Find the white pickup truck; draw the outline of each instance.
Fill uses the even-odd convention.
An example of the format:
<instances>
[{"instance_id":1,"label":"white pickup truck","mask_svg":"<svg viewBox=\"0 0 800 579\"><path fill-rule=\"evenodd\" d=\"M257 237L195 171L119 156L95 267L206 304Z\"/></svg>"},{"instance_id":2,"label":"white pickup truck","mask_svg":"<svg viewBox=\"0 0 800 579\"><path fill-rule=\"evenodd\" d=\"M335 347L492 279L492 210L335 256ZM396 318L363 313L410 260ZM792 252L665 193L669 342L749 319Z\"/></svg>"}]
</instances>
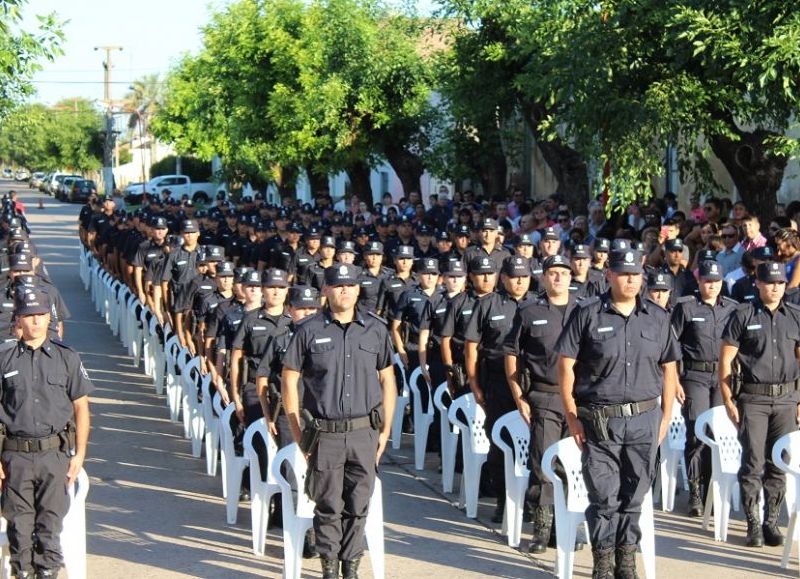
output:
<instances>
[{"instance_id":1,"label":"white pickup truck","mask_svg":"<svg viewBox=\"0 0 800 579\"><path fill-rule=\"evenodd\" d=\"M225 190L225 186L209 182L199 183L193 183L189 177L184 175L163 175L152 179L146 184L138 183L129 185L124 192L126 202L130 204L139 204L141 195L145 191L151 195L156 193L160 197L165 188L169 190L171 198L179 200L185 195L195 203L207 203L215 197L218 190Z\"/></svg>"}]
</instances>

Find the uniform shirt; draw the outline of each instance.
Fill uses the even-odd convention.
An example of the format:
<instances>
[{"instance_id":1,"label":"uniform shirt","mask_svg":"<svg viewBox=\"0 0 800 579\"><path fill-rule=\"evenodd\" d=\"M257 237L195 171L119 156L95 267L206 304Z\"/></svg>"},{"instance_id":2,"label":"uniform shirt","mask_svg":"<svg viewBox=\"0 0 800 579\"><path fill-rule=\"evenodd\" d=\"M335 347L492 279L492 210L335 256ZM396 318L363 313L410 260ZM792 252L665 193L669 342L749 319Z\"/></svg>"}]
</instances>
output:
<instances>
[{"instance_id":1,"label":"uniform shirt","mask_svg":"<svg viewBox=\"0 0 800 579\"><path fill-rule=\"evenodd\" d=\"M519 303L503 290L499 292L491 293L479 298L476 303L465 332L465 340L478 343L478 352L482 362L489 362L494 366L503 366L504 344L511 330L518 308L527 302L524 297Z\"/></svg>"},{"instance_id":2,"label":"uniform shirt","mask_svg":"<svg viewBox=\"0 0 800 579\"><path fill-rule=\"evenodd\" d=\"M99 212L92 215L89 223L88 230L96 232L97 238L102 237L105 232L112 226L109 216L102 212Z\"/></svg>"},{"instance_id":3,"label":"uniform shirt","mask_svg":"<svg viewBox=\"0 0 800 579\"><path fill-rule=\"evenodd\" d=\"M179 291L186 288L196 274L196 265L198 254L197 249L190 252L181 247L173 249L169 254L164 264L163 270L160 281L165 281L170 282L170 288L177 288L172 291Z\"/></svg>"},{"instance_id":4,"label":"uniform shirt","mask_svg":"<svg viewBox=\"0 0 800 579\"><path fill-rule=\"evenodd\" d=\"M42 437L60 432L74 416L73 401L91 393L94 388L76 352L59 341L47 339L35 351L21 341L14 346L0 352L0 374L2 378L2 395L0 399L0 423L4 424L11 435L27 437Z\"/></svg>"},{"instance_id":5,"label":"uniform shirt","mask_svg":"<svg viewBox=\"0 0 800 579\"><path fill-rule=\"evenodd\" d=\"M231 350L233 339L245 314L244 303L235 299L228 302L221 302L216 309L213 325L214 333L210 332L211 326L207 331L207 336L216 335L216 349L227 350Z\"/></svg>"},{"instance_id":6,"label":"uniform shirt","mask_svg":"<svg viewBox=\"0 0 800 579\"><path fill-rule=\"evenodd\" d=\"M698 289L698 284L691 271L681 266L677 273L673 273L668 267L664 266L659 271L672 276L673 280L673 288L670 294L669 305L674 307L677 303L679 298L691 295Z\"/></svg>"},{"instance_id":7,"label":"uniform shirt","mask_svg":"<svg viewBox=\"0 0 800 579\"><path fill-rule=\"evenodd\" d=\"M231 344L233 349L241 349L246 360L248 381L253 382L258 366L270 340L277 334L284 332L291 322L291 316L285 311L277 316L268 315L263 308L246 313Z\"/></svg>"},{"instance_id":8,"label":"uniform shirt","mask_svg":"<svg viewBox=\"0 0 800 579\"><path fill-rule=\"evenodd\" d=\"M398 277L395 273L384 278L381 283L377 308L378 311L383 313L384 316L388 318L392 317L398 302L403 292L413 287L416 282L411 275L405 279Z\"/></svg>"},{"instance_id":9,"label":"uniform shirt","mask_svg":"<svg viewBox=\"0 0 800 579\"><path fill-rule=\"evenodd\" d=\"M566 322L577 304L574 296L570 296L565 308L551 304L545 293L518 309L513 320L512 329L507 336L504 346L504 353L514 355L530 370L532 381L552 385L558 384L556 365L558 358L556 343Z\"/></svg>"},{"instance_id":10,"label":"uniform shirt","mask_svg":"<svg viewBox=\"0 0 800 579\"><path fill-rule=\"evenodd\" d=\"M304 285L309 285L321 291L324 284L324 272L326 268L322 266L319 262L314 262L306 269L306 275L304 280L298 280Z\"/></svg>"},{"instance_id":11,"label":"uniform shirt","mask_svg":"<svg viewBox=\"0 0 800 579\"><path fill-rule=\"evenodd\" d=\"M722 336L723 341L738 348L737 358L740 363L744 383L772 384L792 382L800 376L800 367L794 351L800 343L800 307L782 301L775 312L771 312L758 300L752 303L740 305L737 310L730 318ZM798 400L798 392L793 392L774 400L779 401Z\"/></svg>"},{"instance_id":12,"label":"uniform shirt","mask_svg":"<svg viewBox=\"0 0 800 579\"><path fill-rule=\"evenodd\" d=\"M78 219L81 226L85 229L87 229L94 213L92 206L89 204L85 204L81 209Z\"/></svg>"},{"instance_id":13,"label":"uniform shirt","mask_svg":"<svg viewBox=\"0 0 800 579\"><path fill-rule=\"evenodd\" d=\"M215 278L206 274L197 274L190 283L188 291L192 311L195 315L196 319L200 319L204 301L216 291L217 287Z\"/></svg>"},{"instance_id":14,"label":"uniform shirt","mask_svg":"<svg viewBox=\"0 0 800 579\"><path fill-rule=\"evenodd\" d=\"M457 249L454 247L448 251L444 253L439 254L438 257L439 265L440 269L444 269L444 265L449 262L454 261L460 261L466 270L467 265L468 265L463 254Z\"/></svg>"},{"instance_id":15,"label":"uniform shirt","mask_svg":"<svg viewBox=\"0 0 800 579\"><path fill-rule=\"evenodd\" d=\"M681 359L680 347L669 323L669 314L664 310L640 298L629 316L625 317L612 305L610 295L608 291L600 296L580 302L569 319L556 345L556 349L559 354L576 360L574 394L578 405L600 404L605 405L651 400L661 395L663 388L663 373L661 365Z\"/></svg>"},{"instance_id":16,"label":"uniform shirt","mask_svg":"<svg viewBox=\"0 0 800 579\"><path fill-rule=\"evenodd\" d=\"M320 258L319 250L312 255L306 248L300 248L294 255L288 271L293 274L295 280L304 280L306 276L308 268L314 263L318 262Z\"/></svg>"},{"instance_id":17,"label":"uniform shirt","mask_svg":"<svg viewBox=\"0 0 800 579\"><path fill-rule=\"evenodd\" d=\"M471 245L465 251L465 261L468 265L475 257L489 257L493 259L498 268L500 267L506 258L511 256L510 252L503 248L494 247L489 253L481 246Z\"/></svg>"},{"instance_id":18,"label":"uniform shirt","mask_svg":"<svg viewBox=\"0 0 800 579\"><path fill-rule=\"evenodd\" d=\"M369 312L376 312L380 296L381 286L381 282L386 278L391 276L393 271L382 266L378 275L373 275L365 266L362 271L359 277L359 283L360 289L358 299L358 307Z\"/></svg>"},{"instance_id":19,"label":"uniform shirt","mask_svg":"<svg viewBox=\"0 0 800 579\"><path fill-rule=\"evenodd\" d=\"M221 303L233 301L233 297L227 297L218 290L216 290L210 294L204 296L196 312L197 320L203 320L205 324L205 333L206 337L215 337L217 329L216 311Z\"/></svg>"},{"instance_id":20,"label":"uniform shirt","mask_svg":"<svg viewBox=\"0 0 800 579\"><path fill-rule=\"evenodd\" d=\"M598 285L587 276L586 280L582 282L573 278L570 283L569 290L572 295L578 300L593 297L603 293Z\"/></svg>"},{"instance_id":21,"label":"uniform shirt","mask_svg":"<svg viewBox=\"0 0 800 579\"><path fill-rule=\"evenodd\" d=\"M755 283L756 279L754 275L748 275L737 280L733 285L731 292L731 297L736 301L740 303L750 303L758 300L758 289Z\"/></svg>"},{"instance_id":22,"label":"uniform shirt","mask_svg":"<svg viewBox=\"0 0 800 579\"><path fill-rule=\"evenodd\" d=\"M270 340L265 352L258 365L256 373L256 377L267 377L269 382L279 384L283 366L283 358L288 347L290 341L296 331L296 324L292 321L283 331L277 334ZM298 398L302 401L302 390ZM302 387L302 380L298 386Z\"/></svg>"},{"instance_id":23,"label":"uniform shirt","mask_svg":"<svg viewBox=\"0 0 800 579\"><path fill-rule=\"evenodd\" d=\"M470 289L452 298L448 304L441 331L441 337L451 337L451 353L453 362L457 364L465 364L464 350L466 330L474 311L478 296Z\"/></svg>"},{"instance_id":24,"label":"uniform shirt","mask_svg":"<svg viewBox=\"0 0 800 579\"><path fill-rule=\"evenodd\" d=\"M154 272L159 271L162 261L166 259L167 255L164 251L166 247L165 243L158 245L152 240L146 240L139 245L136 251L132 264L135 267L139 267L143 268L143 281L152 281Z\"/></svg>"},{"instance_id":25,"label":"uniform shirt","mask_svg":"<svg viewBox=\"0 0 800 579\"><path fill-rule=\"evenodd\" d=\"M326 307L322 312L304 320L290 342L284 357L284 367L301 372L303 391L302 407L310 412L313 417L335 420L355 418L367 415L382 402L383 394L378 372L392 366L394 354L388 330L380 320L372 315L355 311L353 322L343 325L335 320Z\"/></svg>"},{"instance_id":26,"label":"uniform shirt","mask_svg":"<svg viewBox=\"0 0 800 579\"><path fill-rule=\"evenodd\" d=\"M671 322L682 349L682 359L700 362L715 362L719 360L722 334L729 319L738 306L733 300L720 296L714 306L704 303L697 295L681 298L672 313Z\"/></svg>"},{"instance_id":27,"label":"uniform shirt","mask_svg":"<svg viewBox=\"0 0 800 579\"><path fill-rule=\"evenodd\" d=\"M391 316L391 320L401 322L407 324L409 328L409 339L410 343L405 345L417 350L418 345L417 339L426 308L433 297L440 293L436 288L430 297L421 287L417 286L403 292L400 297L396 307Z\"/></svg>"},{"instance_id":28,"label":"uniform shirt","mask_svg":"<svg viewBox=\"0 0 800 579\"><path fill-rule=\"evenodd\" d=\"M420 324L420 330L426 329L430 330L429 344L433 343L440 346L442 333L446 318L447 309L451 299L444 290L437 292L428 300ZM456 294L453 299L459 295L461 294Z\"/></svg>"}]
</instances>

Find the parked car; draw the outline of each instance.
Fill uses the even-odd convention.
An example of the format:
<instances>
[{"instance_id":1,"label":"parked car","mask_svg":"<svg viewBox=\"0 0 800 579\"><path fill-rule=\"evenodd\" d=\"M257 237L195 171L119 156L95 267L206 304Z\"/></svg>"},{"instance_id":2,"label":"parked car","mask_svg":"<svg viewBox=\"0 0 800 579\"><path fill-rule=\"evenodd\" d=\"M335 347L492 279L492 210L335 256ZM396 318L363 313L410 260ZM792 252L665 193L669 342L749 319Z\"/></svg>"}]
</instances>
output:
<instances>
[{"instance_id":1,"label":"parked car","mask_svg":"<svg viewBox=\"0 0 800 579\"><path fill-rule=\"evenodd\" d=\"M65 177L70 175L69 173L59 172L53 172L48 175L44 181L43 186L43 192L50 195L54 196L56 191L57 187L63 179Z\"/></svg>"},{"instance_id":2,"label":"parked car","mask_svg":"<svg viewBox=\"0 0 800 579\"><path fill-rule=\"evenodd\" d=\"M73 183L78 180L82 180L84 177L77 175L67 175L69 176L64 176L57 188L55 197L63 201L67 201L69 192L71 192Z\"/></svg>"},{"instance_id":3,"label":"parked car","mask_svg":"<svg viewBox=\"0 0 800 579\"><path fill-rule=\"evenodd\" d=\"M27 181L30 177L30 173L25 169L18 169L15 174L14 177L15 181Z\"/></svg>"},{"instance_id":4,"label":"parked car","mask_svg":"<svg viewBox=\"0 0 800 579\"><path fill-rule=\"evenodd\" d=\"M3 178L9 179L13 178L13 172L10 168L6 168L4 169L3 170Z\"/></svg>"},{"instance_id":5,"label":"parked car","mask_svg":"<svg viewBox=\"0 0 800 579\"><path fill-rule=\"evenodd\" d=\"M165 175L151 179L147 184L132 184L125 188L124 195L126 203L135 205L141 203L141 196L144 191L151 195L155 194L160 196L165 189L169 190L171 198L179 200L185 196L195 203L207 203L214 198L217 190L225 188L209 182L199 183L193 183L189 177L184 175Z\"/></svg>"},{"instance_id":6,"label":"parked car","mask_svg":"<svg viewBox=\"0 0 800 579\"><path fill-rule=\"evenodd\" d=\"M71 188L67 195L67 200L72 203L77 202L86 202L91 194L97 193L97 186L93 180L83 179L77 179L72 182ZM69 180L65 179L65 183Z\"/></svg>"},{"instance_id":7,"label":"parked car","mask_svg":"<svg viewBox=\"0 0 800 579\"><path fill-rule=\"evenodd\" d=\"M34 189L39 189L43 180L46 174L42 172L33 172L29 182L29 186Z\"/></svg>"}]
</instances>

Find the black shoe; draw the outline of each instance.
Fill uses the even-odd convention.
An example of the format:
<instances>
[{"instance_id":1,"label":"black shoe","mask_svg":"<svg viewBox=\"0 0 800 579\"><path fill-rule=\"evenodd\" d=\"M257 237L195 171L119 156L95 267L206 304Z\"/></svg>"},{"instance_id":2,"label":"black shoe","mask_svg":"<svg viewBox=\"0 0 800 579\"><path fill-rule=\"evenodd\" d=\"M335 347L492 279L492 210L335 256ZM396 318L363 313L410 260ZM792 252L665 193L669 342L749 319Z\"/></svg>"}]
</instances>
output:
<instances>
[{"instance_id":1,"label":"black shoe","mask_svg":"<svg viewBox=\"0 0 800 579\"><path fill-rule=\"evenodd\" d=\"M342 571L343 579L359 579L358 569L360 562L359 558L348 561L342 561Z\"/></svg>"},{"instance_id":2,"label":"black shoe","mask_svg":"<svg viewBox=\"0 0 800 579\"><path fill-rule=\"evenodd\" d=\"M306 532L305 537L303 551L303 558L308 559L315 558L318 554L316 548L315 534L313 529L310 529Z\"/></svg>"},{"instance_id":3,"label":"black shoe","mask_svg":"<svg viewBox=\"0 0 800 579\"><path fill-rule=\"evenodd\" d=\"M34 572L30 571L20 571L13 575L11 576L15 578L18 579L34 579Z\"/></svg>"},{"instance_id":4,"label":"black shoe","mask_svg":"<svg viewBox=\"0 0 800 579\"><path fill-rule=\"evenodd\" d=\"M764 546L764 537L762 527L755 513L748 513L747 520L748 529L747 527L746 545L749 547L760 548Z\"/></svg>"},{"instance_id":5,"label":"black shoe","mask_svg":"<svg viewBox=\"0 0 800 579\"><path fill-rule=\"evenodd\" d=\"M535 508L533 515L534 523L532 540L531 541L528 552L532 554L541 554L546 552L553 525L553 507L549 506L539 506Z\"/></svg>"},{"instance_id":6,"label":"black shoe","mask_svg":"<svg viewBox=\"0 0 800 579\"><path fill-rule=\"evenodd\" d=\"M505 509L505 502L498 501L495 510L491 519L491 522L494 523L499 524L503 522Z\"/></svg>"},{"instance_id":7,"label":"black shoe","mask_svg":"<svg viewBox=\"0 0 800 579\"><path fill-rule=\"evenodd\" d=\"M240 491L239 501L241 502L245 502L250 500L249 490L243 488Z\"/></svg>"},{"instance_id":8,"label":"black shoe","mask_svg":"<svg viewBox=\"0 0 800 579\"><path fill-rule=\"evenodd\" d=\"M283 528L282 505L282 500L279 494L272 497L271 503L272 511L269 517L268 528Z\"/></svg>"},{"instance_id":9,"label":"black shoe","mask_svg":"<svg viewBox=\"0 0 800 579\"><path fill-rule=\"evenodd\" d=\"M691 517L702 517L704 508L702 500L700 485L699 481L689 481L689 492L688 515Z\"/></svg>"},{"instance_id":10,"label":"black shoe","mask_svg":"<svg viewBox=\"0 0 800 579\"><path fill-rule=\"evenodd\" d=\"M762 527L763 542L768 546L772 547L784 545L784 538L777 524L773 525L763 524Z\"/></svg>"},{"instance_id":11,"label":"black shoe","mask_svg":"<svg viewBox=\"0 0 800 579\"><path fill-rule=\"evenodd\" d=\"M614 557L615 555L613 547L606 549L593 549L592 553L593 557L593 566L592 579L614 579L614 572L615 562Z\"/></svg>"},{"instance_id":12,"label":"black shoe","mask_svg":"<svg viewBox=\"0 0 800 579\"><path fill-rule=\"evenodd\" d=\"M322 574L322 579L339 579L339 563L338 559L331 559L321 558Z\"/></svg>"},{"instance_id":13,"label":"black shoe","mask_svg":"<svg viewBox=\"0 0 800 579\"><path fill-rule=\"evenodd\" d=\"M37 569L35 575L35 579L53 579L57 578L59 573L59 569ZM24 577L24 575L18 575L18 577ZM28 577L32 577L29 574Z\"/></svg>"},{"instance_id":14,"label":"black shoe","mask_svg":"<svg viewBox=\"0 0 800 579\"><path fill-rule=\"evenodd\" d=\"M623 545L617 547L615 552L616 560L614 575L614 579L639 579L636 569L636 559L637 545Z\"/></svg>"}]
</instances>

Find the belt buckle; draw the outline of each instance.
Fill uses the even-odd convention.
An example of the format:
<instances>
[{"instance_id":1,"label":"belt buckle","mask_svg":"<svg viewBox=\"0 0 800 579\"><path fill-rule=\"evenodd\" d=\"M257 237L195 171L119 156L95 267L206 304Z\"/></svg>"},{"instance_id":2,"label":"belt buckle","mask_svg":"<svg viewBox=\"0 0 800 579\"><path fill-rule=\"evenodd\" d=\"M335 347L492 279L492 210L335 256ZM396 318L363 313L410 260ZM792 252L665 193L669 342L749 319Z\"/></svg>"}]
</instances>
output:
<instances>
[{"instance_id":1,"label":"belt buckle","mask_svg":"<svg viewBox=\"0 0 800 579\"><path fill-rule=\"evenodd\" d=\"M27 453L33 452L32 445L33 440L28 439L24 439L24 452L29 452Z\"/></svg>"},{"instance_id":2,"label":"belt buckle","mask_svg":"<svg viewBox=\"0 0 800 579\"><path fill-rule=\"evenodd\" d=\"M773 397L777 397L781 395L782 393L782 384L770 384L770 395Z\"/></svg>"},{"instance_id":3,"label":"belt buckle","mask_svg":"<svg viewBox=\"0 0 800 579\"><path fill-rule=\"evenodd\" d=\"M631 403L628 403L621 405L621 409L622 417L632 417L633 415L633 404Z\"/></svg>"}]
</instances>

